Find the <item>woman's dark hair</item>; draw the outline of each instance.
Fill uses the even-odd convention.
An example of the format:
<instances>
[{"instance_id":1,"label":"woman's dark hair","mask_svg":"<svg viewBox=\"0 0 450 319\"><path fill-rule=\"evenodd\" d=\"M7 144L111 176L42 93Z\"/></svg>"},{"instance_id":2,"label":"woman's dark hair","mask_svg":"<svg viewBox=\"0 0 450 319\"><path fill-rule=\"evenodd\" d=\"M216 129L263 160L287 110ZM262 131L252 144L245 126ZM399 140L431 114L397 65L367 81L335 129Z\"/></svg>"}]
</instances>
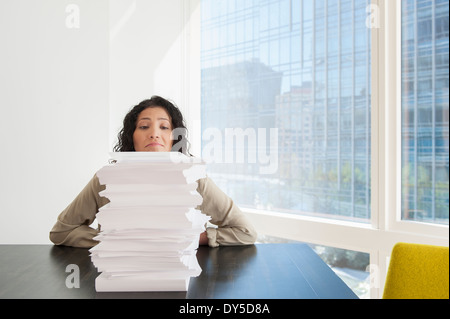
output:
<instances>
[{"instance_id":1,"label":"woman's dark hair","mask_svg":"<svg viewBox=\"0 0 450 319\"><path fill-rule=\"evenodd\" d=\"M125 117L123 121L123 127L118 135L118 141L113 150L116 152L120 152L135 151L133 140L133 135L136 128L136 122L139 115L145 109L152 107L161 107L166 110L171 119L173 131L172 133L174 138L173 143L172 151L177 151L190 156L188 150L187 129L184 122L183 116L179 109L171 102L159 96L152 96L151 98L143 101L131 109Z\"/></svg>"}]
</instances>

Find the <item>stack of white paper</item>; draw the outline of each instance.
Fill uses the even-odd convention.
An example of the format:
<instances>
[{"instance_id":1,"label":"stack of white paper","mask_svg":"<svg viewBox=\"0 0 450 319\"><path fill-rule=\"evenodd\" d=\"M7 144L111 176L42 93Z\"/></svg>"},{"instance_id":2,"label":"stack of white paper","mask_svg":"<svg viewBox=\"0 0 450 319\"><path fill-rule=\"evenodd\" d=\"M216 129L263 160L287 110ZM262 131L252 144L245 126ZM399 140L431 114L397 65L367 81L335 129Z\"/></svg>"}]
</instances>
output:
<instances>
[{"instance_id":1,"label":"stack of white paper","mask_svg":"<svg viewBox=\"0 0 450 319\"><path fill-rule=\"evenodd\" d=\"M111 202L99 209L97 218L102 230L95 239L101 242L91 249L91 260L101 274L96 279L96 291L186 291L191 277L197 276L202 272L196 257L200 234L205 230L205 224L210 218L194 208L202 203L202 197L196 192L197 180L206 176L204 164L180 153L124 152L112 154L115 163L104 167L96 173L100 183L106 185L106 189L99 193Z\"/></svg>"}]
</instances>

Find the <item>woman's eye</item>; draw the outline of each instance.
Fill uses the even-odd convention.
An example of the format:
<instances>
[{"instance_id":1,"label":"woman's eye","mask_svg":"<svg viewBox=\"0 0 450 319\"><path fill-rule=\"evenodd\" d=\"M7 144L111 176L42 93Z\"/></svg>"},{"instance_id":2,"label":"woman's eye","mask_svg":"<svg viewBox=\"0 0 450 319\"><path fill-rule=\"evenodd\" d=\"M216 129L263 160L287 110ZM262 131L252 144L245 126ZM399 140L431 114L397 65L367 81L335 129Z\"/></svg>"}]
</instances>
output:
<instances>
[{"instance_id":1,"label":"woman's eye","mask_svg":"<svg viewBox=\"0 0 450 319\"><path fill-rule=\"evenodd\" d=\"M140 126L139 129L146 129L149 127L147 126Z\"/></svg>"},{"instance_id":2,"label":"woman's eye","mask_svg":"<svg viewBox=\"0 0 450 319\"><path fill-rule=\"evenodd\" d=\"M164 130L168 130L171 128L163 126L160 128Z\"/></svg>"}]
</instances>

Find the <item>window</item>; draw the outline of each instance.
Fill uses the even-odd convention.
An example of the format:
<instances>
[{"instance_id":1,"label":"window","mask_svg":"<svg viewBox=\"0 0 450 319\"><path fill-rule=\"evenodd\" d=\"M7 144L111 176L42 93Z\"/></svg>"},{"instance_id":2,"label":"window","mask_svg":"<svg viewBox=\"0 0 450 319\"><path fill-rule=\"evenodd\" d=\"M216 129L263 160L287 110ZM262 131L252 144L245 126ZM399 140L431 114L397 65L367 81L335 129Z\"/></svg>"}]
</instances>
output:
<instances>
[{"instance_id":1,"label":"window","mask_svg":"<svg viewBox=\"0 0 450 319\"><path fill-rule=\"evenodd\" d=\"M402 43L402 67L401 74L403 86L402 91L402 219L449 225L449 133L448 110L449 93L448 78L448 52L449 48L448 33L448 21L449 7L447 1L417 1L402 1L401 11L402 23Z\"/></svg>"},{"instance_id":2,"label":"window","mask_svg":"<svg viewBox=\"0 0 450 319\"><path fill-rule=\"evenodd\" d=\"M225 133L227 129L251 130L256 133L256 140L265 139L267 150L271 147L269 140L270 128L276 128L278 133L277 158L277 167L268 174L261 173L261 166L267 165L257 159L251 166L234 158L228 166L223 158L216 158L208 167L208 173L240 206L368 223L371 216L370 179L371 157L370 147L371 131L370 123L371 101L370 55L371 49L370 30L366 25L366 11L369 1L279 0L225 1L201 0L202 45L202 132L212 128L222 131L222 143L225 144ZM235 144L240 137L251 147L252 141L245 136L235 136ZM234 145L223 145L224 150L232 148L236 157L238 150Z\"/></svg>"},{"instance_id":3,"label":"window","mask_svg":"<svg viewBox=\"0 0 450 319\"><path fill-rule=\"evenodd\" d=\"M372 298L381 297L390 253L395 243L399 241L448 246L449 179L448 174L449 134L448 81L448 1L434 0L201 0L201 26L198 31L201 36L201 105L202 137L202 156L214 155L208 166L208 173L221 188L237 202L263 236L304 242L331 247L340 254L350 256L357 254L370 258L370 294Z\"/></svg>"}]
</instances>

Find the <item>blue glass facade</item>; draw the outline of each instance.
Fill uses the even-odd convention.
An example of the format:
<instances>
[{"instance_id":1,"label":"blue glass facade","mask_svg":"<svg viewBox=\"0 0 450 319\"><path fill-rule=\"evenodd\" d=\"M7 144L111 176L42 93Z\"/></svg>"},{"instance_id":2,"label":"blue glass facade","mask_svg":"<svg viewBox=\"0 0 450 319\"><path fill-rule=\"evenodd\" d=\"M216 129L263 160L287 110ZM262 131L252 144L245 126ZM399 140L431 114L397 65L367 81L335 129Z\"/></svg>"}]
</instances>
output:
<instances>
[{"instance_id":1,"label":"blue glass facade","mask_svg":"<svg viewBox=\"0 0 450 319\"><path fill-rule=\"evenodd\" d=\"M241 206L254 207L297 214L307 214L365 222L370 222L371 120L371 30L367 24L370 0L201 0L202 53L202 129L215 128L223 132L228 128L278 128L278 170L273 174L265 175L259 174L260 162L217 163L208 165L209 175ZM407 219L417 219L448 223L448 1L402 0L402 89L402 136L403 216Z\"/></svg>"},{"instance_id":2,"label":"blue glass facade","mask_svg":"<svg viewBox=\"0 0 450 319\"><path fill-rule=\"evenodd\" d=\"M227 128L278 128L278 170L272 175L259 175L260 163L209 164L208 173L239 205L299 214L309 214L367 222L370 218L370 103L371 96L370 61L370 29L366 27L368 1L282 0L202 0L202 129L217 128L223 132Z\"/></svg>"},{"instance_id":3,"label":"blue glass facade","mask_svg":"<svg viewBox=\"0 0 450 319\"><path fill-rule=\"evenodd\" d=\"M405 219L448 224L449 214L449 72L448 54L449 50L449 1L438 1L409 0L402 2L402 214Z\"/></svg>"}]
</instances>

